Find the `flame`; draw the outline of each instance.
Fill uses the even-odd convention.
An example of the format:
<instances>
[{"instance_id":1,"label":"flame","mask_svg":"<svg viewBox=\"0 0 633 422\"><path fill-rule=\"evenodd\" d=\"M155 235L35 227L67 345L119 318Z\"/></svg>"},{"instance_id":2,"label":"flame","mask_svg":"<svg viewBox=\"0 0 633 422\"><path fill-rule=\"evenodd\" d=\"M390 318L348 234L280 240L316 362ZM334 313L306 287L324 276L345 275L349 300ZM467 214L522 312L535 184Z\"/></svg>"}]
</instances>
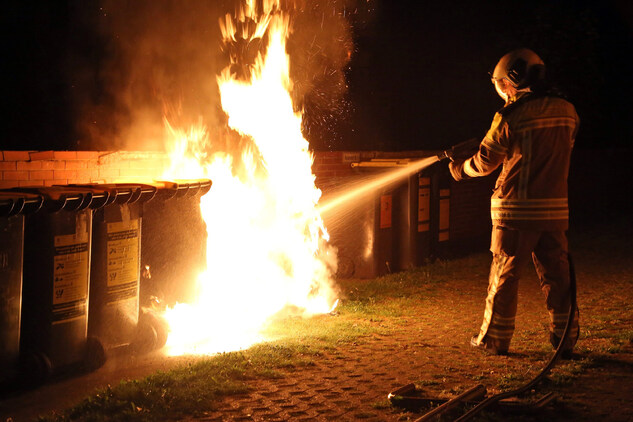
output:
<instances>
[{"instance_id":1,"label":"flame","mask_svg":"<svg viewBox=\"0 0 633 422\"><path fill-rule=\"evenodd\" d=\"M322 193L315 186L315 177L311 171L313 157L301 132L302 113L294 111L290 93L289 58L286 52L286 41L289 34L289 18L282 11L277 1L247 1L234 18L227 14L220 22L225 45L239 40L267 40L265 55L259 54L253 64L249 65L250 77L238 79L229 66L217 77L223 109L228 116L229 126L245 138L252 140L253 147L244 147L239 156L222 151L208 153L212 141L202 121L186 130L165 123L171 141L168 146L172 164L164 176L168 178L211 178L213 187L201 200L201 212L208 231L206 269L198 276L199 294L196 303L175 305L164 312L170 328L167 346L167 354L211 353L241 349L263 340L262 331L271 318L284 310L292 309L306 316L331 312L337 304L333 276L336 269L336 251L327 243L328 235L316 205ZM232 57L232 65L244 66L237 57Z\"/></svg>"}]
</instances>

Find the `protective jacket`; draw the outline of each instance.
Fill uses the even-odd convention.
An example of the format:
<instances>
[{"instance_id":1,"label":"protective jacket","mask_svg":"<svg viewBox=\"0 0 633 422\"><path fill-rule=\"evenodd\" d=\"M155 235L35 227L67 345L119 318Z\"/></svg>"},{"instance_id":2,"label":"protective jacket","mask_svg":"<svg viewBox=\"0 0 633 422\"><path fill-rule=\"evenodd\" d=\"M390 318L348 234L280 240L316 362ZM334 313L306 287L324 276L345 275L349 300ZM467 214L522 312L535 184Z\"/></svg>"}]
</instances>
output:
<instances>
[{"instance_id":1,"label":"protective jacket","mask_svg":"<svg viewBox=\"0 0 633 422\"><path fill-rule=\"evenodd\" d=\"M475 155L463 161L456 161L449 166L455 180L488 175L503 164L491 200L491 218L494 225L516 229L539 230L566 230L568 226L568 211L567 178L571 153L579 124L579 118L573 105L564 99L552 96L540 95L529 92L520 92L502 109L495 114L492 124Z\"/></svg>"}]
</instances>

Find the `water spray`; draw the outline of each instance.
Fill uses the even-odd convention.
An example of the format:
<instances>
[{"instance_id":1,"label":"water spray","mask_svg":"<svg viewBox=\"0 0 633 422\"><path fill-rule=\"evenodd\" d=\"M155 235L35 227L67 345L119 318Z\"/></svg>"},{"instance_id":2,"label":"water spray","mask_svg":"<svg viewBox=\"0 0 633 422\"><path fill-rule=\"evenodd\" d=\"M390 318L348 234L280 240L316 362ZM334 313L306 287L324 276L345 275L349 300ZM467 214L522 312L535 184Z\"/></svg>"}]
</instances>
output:
<instances>
[{"instance_id":1,"label":"water spray","mask_svg":"<svg viewBox=\"0 0 633 422\"><path fill-rule=\"evenodd\" d=\"M333 198L319 205L319 211L324 214L352 200L356 200L364 195L381 188L395 181L418 172L438 162L448 159L452 160L463 158L467 158L476 152L480 141L478 138L473 138L456 145L435 155L430 156L415 160L407 159L374 159L369 161L352 163L351 168L373 168L384 169L389 168L392 170L376 176L359 187L356 185Z\"/></svg>"},{"instance_id":2,"label":"water spray","mask_svg":"<svg viewBox=\"0 0 633 422\"><path fill-rule=\"evenodd\" d=\"M354 186L353 189L346 190L334 198L326 201L318 207L320 212L324 214L349 201L357 199L368 193L381 188L395 181L418 172L441 160L439 154L413 161L408 159L398 160L374 160L366 162L352 163L352 168L370 167L375 168L394 168L390 171L376 176L361 186Z\"/></svg>"}]
</instances>

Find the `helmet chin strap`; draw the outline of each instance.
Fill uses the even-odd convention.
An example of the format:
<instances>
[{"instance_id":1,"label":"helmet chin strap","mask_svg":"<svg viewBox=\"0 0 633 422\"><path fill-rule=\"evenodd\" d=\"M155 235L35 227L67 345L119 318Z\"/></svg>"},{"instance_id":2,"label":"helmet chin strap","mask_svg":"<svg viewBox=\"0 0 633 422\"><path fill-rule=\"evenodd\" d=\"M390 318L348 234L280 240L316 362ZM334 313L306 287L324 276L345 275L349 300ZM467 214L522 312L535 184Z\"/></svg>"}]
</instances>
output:
<instances>
[{"instance_id":1,"label":"helmet chin strap","mask_svg":"<svg viewBox=\"0 0 633 422\"><path fill-rule=\"evenodd\" d=\"M509 100L509 96L507 92L503 89L503 87L508 85L506 81L495 80L494 86L497 93L505 102L507 104Z\"/></svg>"},{"instance_id":2,"label":"helmet chin strap","mask_svg":"<svg viewBox=\"0 0 633 422\"><path fill-rule=\"evenodd\" d=\"M515 88L505 80L495 80L495 89L497 93L505 102L507 105L510 100L513 97L518 93L527 92L531 92L530 86L522 89L517 89ZM511 93L508 91L514 91Z\"/></svg>"}]
</instances>

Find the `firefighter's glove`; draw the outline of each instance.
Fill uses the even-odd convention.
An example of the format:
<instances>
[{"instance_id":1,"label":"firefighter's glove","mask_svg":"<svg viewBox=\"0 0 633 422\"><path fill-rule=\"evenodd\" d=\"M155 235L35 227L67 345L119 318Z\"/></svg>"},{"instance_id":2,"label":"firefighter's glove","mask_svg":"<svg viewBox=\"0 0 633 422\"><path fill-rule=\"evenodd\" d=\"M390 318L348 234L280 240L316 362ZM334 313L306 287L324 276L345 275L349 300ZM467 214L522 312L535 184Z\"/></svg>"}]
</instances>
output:
<instances>
[{"instance_id":1,"label":"firefighter's glove","mask_svg":"<svg viewBox=\"0 0 633 422\"><path fill-rule=\"evenodd\" d=\"M454 180L459 181L465 178L465 176L463 172L463 169L465 161L464 159L455 159L448 163L449 170Z\"/></svg>"}]
</instances>

